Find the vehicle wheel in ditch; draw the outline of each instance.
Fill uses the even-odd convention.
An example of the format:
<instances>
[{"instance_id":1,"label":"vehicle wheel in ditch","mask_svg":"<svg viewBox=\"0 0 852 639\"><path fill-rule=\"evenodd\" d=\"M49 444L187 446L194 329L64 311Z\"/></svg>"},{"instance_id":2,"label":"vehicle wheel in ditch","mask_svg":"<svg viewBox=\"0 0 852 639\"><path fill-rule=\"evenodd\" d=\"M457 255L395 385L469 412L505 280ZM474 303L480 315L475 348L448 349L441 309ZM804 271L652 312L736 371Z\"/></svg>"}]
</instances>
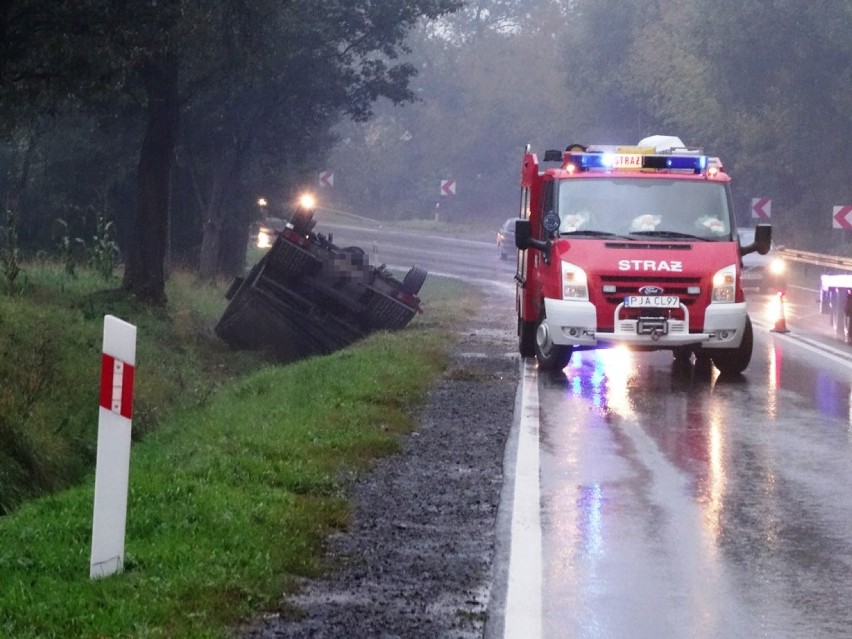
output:
<instances>
[{"instance_id":1,"label":"vehicle wheel in ditch","mask_svg":"<svg viewBox=\"0 0 852 639\"><path fill-rule=\"evenodd\" d=\"M427 271L415 265L409 270L404 279L402 285L402 290L407 294L416 296L418 294L428 275Z\"/></svg>"},{"instance_id":2,"label":"vehicle wheel in ditch","mask_svg":"<svg viewBox=\"0 0 852 639\"><path fill-rule=\"evenodd\" d=\"M549 337L547 326L544 322L544 315L542 319L538 322L535 335L535 356L538 361L539 369L545 371L560 371L566 367L573 352L572 346L554 344Z\"/></svg>"},{"instance_id":3,"label":"vehicle wheel in ditch","mask_svg":"<svg viewBox=\"0 0 852 639\"><path fill-rule=\"evenodd\" d=\"M312 212L299 210L293 215L290 222L295 232L300 235L308 235L316 225L316 220L315 220Z\"/></svg>"},{"instance_id":4,"label":"vehicle wheel in ditch","mask_svg":"<svg viewBox=\"0 0 852 639\"><path fill-rule=\"evenodd\" d=\"M225 296L226 300L231 300L236 293L243 284L245 279L241 277L236 277L233 281L226 292Z\"/></svg>"},{"instance_id":5,"label":"vehicle wheel in ditch","mask_svg":"<svg viewBox=\"0 0 852 639\"><path fill-rule=\"evenodd\" d=\"M734 349L714 349L712 353L712 359L714 364L722 374L731 375L741 374L747 367L751 359L753 347L753 331L751 322L749 317L746 317L746 321L744 329L744 333L739 347Z\"/></svg>"},{"instance_id":6,"label":"vehicle wheel in ditch","mask_svg":"<svg viewBox=\"0 0 852 639\"><path fill-rule=\"evenodd\" d=\"M362 268L367 268L369 261L369 259L364 249L358 246L350 246L342 248L342 252L350 254L352 263Z\"/></svg>"},{"instance_id":7,"label":"vehicle wheel in ditch","mask_svg":"<svg viewBox=\"0 0 852 639\"><path fill-rule=\"evenodd\" d=\"M519 315L518 320L519 352L522 357L532 357L536 355L535 345L536 331L537 327L535 322L525 321Z\"/></svg>"}]
</instances>

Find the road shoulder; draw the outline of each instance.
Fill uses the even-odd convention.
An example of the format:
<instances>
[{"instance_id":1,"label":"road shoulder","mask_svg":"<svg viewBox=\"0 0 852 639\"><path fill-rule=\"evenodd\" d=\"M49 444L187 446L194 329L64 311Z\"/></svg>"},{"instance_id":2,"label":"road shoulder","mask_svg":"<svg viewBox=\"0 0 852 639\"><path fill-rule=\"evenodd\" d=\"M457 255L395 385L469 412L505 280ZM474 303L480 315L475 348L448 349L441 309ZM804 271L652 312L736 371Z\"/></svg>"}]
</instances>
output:
<instances>
[{"instance_id":1,"label":"road shoulder","mask_svg":"<svg viewBox=\"0 0 852 639\"><path fill-rule=\"evenodd\" d=\"M329 540L326 558L331 568L326 578L305 583L299 593L282 601L281 611L259 621L246 637L265 639L276 637L483 637L495 544L495 525L502 487L504 447L512 425L519 369L512 329L506 323L511 314L511 299L496 291L487 295L477 317L461 335L447 373L429 395L418 416L418 427L406 439L401 454L380 460L372 471L353 487L354 516L350 529Z\"/></svg>"}]
</instances>

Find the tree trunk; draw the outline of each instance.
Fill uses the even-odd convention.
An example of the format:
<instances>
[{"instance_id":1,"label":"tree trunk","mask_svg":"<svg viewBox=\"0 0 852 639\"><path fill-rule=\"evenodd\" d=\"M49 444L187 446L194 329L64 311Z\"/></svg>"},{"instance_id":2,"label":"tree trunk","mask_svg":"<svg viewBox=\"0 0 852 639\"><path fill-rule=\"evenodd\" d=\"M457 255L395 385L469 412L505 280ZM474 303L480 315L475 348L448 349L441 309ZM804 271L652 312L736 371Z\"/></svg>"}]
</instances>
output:
<instances>
[{"instance_id":1,"label":"tree trunk","mask_svg":"<svg viewBox=\"0 0 852 639\"><path fill-rule=\"evenodd\" d=\"M218 259L221 241L221 222L210 215L203 225L203 234L199 260L199 266L200 276L205 280L211 281L216 278L218 267Z\"/></svg>"},{"instance_id":2,"label":"tree trunk","mask_svg":"<svg viewBox=\"0 0 852 639\"><path fill-rule=\"evenodd\" d=\"M226 181L222 176L226 173L223 167L223 157L214 167L212 173L212 182L206 210L202 227L202 240L199 259L199 272L202 279L212 282L216 277L218 269L218 259L223 228L222 221L223 214L222 207L223 197Z\"/></svg>"},{"instance_id":3,"label":"tree trunk","mask_svg":"<svg viewBox=\"0 0 852 639\"><path fill-rule=\"evenodd\" d=\"M220 257L220 269L227 275L234 277L243 276L245 272L248 254L248 250L250 238L250 222L246 216L242 216L242 222L234 232L232 240L229 244L228 250Z\"/></svg>"},{"instance_id":4,"label":"tree trunk","mask_svg":"<svg viewBox=\"0 0 852 639\"><path fill-rule=\"evenodd\" d=\"M233 235L240 224L233 218L244 219L239 211L233 208L235 186L241 180L244 154L244 147L235 139L232 149L222 149L219 157L212 170L212 183L203 225L203 233L199 263L200 278L211 282L219 275L230 271L225 254L231 251L233 240L229 235ZM246 237L248 232L247 227L245 231Z\"/></svg>"},{"instance_id":5,"label":"tree trunk","mask_svg":"<svg viewBox=\"0 0 852 639\"><path fill-rule=\"evenodd\" d=\"M178 98L177 89L178 61L175 55L163 55L148 61L142 71L147 97L147 124L137 172L137 204L134 237L128 251L123 287L143 302L154 305L164 305L166 301L164 262L168 240L170 180L178 128Z\"/></svg>"}]
</instances>

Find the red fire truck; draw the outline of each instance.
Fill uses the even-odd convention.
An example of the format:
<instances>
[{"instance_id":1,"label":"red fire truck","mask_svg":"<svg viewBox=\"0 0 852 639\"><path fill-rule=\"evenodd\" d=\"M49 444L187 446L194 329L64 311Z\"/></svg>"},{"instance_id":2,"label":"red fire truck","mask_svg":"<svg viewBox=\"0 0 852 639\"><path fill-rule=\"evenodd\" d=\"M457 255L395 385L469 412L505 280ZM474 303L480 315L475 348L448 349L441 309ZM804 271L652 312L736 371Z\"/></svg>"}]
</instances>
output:
<instances>
[{"instance_id":1,"label":"red fire truck","mask_svg":"<svg viewBox=\"0 0 852 639\"><path fill-rule=\"evenodd\" d=\"M519 347L522 356L535 356L542 370L562 370L574 351L624 344L638 351L671 350L678 361L712 362L723 374L740 374L750 362L754 339L741 280L741 256L756 251L764 255L770 248L771 226L759 224L752 244L741 247L736 230L729 179L717 157L706 156L700 149L687 148L677 137L652 135L635 146L595 146L571 145L564 151L546 151L542 162L527 148L522 163L520 220L516 224L516 243L519 253L516 277Z\"/></svg>"}]
</instances>

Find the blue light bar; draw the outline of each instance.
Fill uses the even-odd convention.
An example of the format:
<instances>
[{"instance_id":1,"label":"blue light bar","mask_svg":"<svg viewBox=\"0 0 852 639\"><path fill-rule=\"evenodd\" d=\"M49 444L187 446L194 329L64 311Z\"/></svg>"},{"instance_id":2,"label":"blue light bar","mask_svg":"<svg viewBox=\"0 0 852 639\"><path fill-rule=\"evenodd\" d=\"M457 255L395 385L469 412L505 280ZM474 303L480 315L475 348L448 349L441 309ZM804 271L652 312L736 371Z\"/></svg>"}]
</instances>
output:
<instances>
[{"instance_id":1,"label":"blue light bar","mask_svg":"<svg viewBox=\"0 0 852 639\"><path fill-rule=\"evenodd\" d=\"M691 169L698 173L704 171L707 166L707 157L702 155L700 156L676 156L664 157L665 161L665 168L677 170L678 169Z\"/></svg>"},{"instance_id":2,"label":"blue light bar","mask_svg":"<svg viewBox=\"0 0 852 639\"><path fill-rule=\"evenodd\" d=\"M696 173L703 173L708 165L708 157L703 155L651 155L624 153L568 153L565 162L573 164L583 171L593 169L646 169L669 170L690 170Z\"/></svg>"},{"instance_id":3,"label":"blue light bar","mask_svg":"<svg viewBox=\"0 0 852 639\"><path fill-rule=\"evenodd\" d=\"M592 154L583 153L573 154L567 156L566 160L575 165L582 170L597 169L611 169L613 165L612 162L612 154L602 154L598 153Z\"/></svg>"}]
</instances>

